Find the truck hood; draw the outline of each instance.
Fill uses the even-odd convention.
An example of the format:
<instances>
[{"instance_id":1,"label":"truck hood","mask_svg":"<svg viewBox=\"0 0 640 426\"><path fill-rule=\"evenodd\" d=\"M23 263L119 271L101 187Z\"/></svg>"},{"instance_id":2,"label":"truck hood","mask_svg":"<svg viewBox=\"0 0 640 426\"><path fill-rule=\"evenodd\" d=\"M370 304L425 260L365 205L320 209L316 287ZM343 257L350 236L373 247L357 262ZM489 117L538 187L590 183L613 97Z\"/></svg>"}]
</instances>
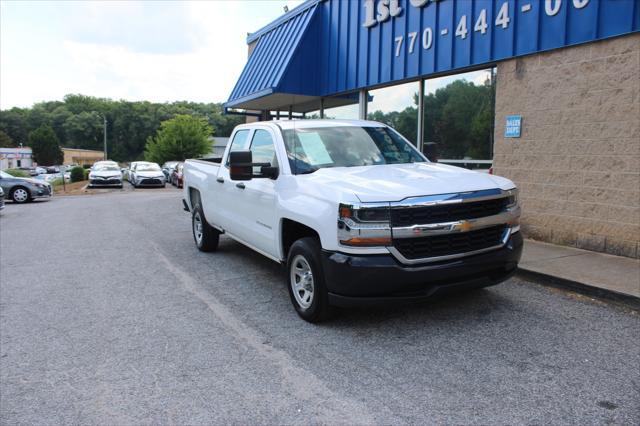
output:
<instances>
[{"instance_id":1,"label":"truck hood","mask_svg":"<svg viewBox=\"0 0 640 426\"><path fill-rule=\"evenodd\" d=\"M306 176L310 182L338 187L344 191L352 192L362 202L388 202L399 201L409 197L474 191L499 188L504 190L516 187L509 179L452 166L434 163L410 163L406 164L348 167L324 168Z\"/></svg>"}]
</instances>

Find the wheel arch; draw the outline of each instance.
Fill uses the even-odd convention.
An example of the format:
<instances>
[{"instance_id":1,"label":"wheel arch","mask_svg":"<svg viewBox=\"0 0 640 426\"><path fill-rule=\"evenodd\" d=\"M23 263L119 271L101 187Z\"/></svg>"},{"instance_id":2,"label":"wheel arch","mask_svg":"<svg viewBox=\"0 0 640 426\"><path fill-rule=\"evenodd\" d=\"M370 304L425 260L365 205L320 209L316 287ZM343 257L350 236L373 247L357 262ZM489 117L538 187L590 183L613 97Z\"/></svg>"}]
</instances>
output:
<instances>
[{"instance_id":1,"label":"wheel arch","mask_svg":"<svg viewBox=\"0 0 640 426\"><path fill-rule=\"evenodd\" d=\"M32 198L32 193L31 189L27 186L20 184L17 185L13 186L9 192L8 197L8 198L13 199L13 195L15 191L19 189L23 189L27 192L29 200L30 199Z\"/></svg>"},{"instance_id":2,"label":"wheel arch","mask_svg":"<svg viewBox=\"0 0 640 426\"><path fill-rule=\"evenodd\" d=\"M290 249L294 242L301 238L308 237L312 237L317 239L319 244L321 244L321 239L319 233L311 227L300 222L288 218L284 218L281 220L280 233L280 247L282 255L282 259L286 259Z\"/></svg>"},{"instance_id":3,"label":"wheel arch","mask_svg":"<svg viewBox=\"0 0 640 426\"><path fill-rule=\"evenodd\" d=\"M190 186L188 191L189 197L189 206L193 212L193 210L194 206L201 201L201 197L200 192L197 188L191 187Z\"/></svg>"}]
</instances>

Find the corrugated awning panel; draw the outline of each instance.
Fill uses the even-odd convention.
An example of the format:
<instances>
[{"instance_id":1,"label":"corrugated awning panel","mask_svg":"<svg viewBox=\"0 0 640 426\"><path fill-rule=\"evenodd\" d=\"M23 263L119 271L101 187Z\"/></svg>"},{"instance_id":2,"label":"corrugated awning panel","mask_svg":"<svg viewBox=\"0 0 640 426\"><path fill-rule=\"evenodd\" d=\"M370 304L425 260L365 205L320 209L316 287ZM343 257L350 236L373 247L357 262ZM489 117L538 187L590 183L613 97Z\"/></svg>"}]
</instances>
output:
<instances>
[{"instance_id":1,"label":"corrugated awning panel","mask_svg":"<svg viewBox=\"0 0 640 426\"><path fill-rule=\"evenodd\" d=\"M280 84L283 76L318 7L314 5L260 37L241 74L227 102L228 107L242 101L246 101L273 93Z\"/></svg>"}]
</instances>

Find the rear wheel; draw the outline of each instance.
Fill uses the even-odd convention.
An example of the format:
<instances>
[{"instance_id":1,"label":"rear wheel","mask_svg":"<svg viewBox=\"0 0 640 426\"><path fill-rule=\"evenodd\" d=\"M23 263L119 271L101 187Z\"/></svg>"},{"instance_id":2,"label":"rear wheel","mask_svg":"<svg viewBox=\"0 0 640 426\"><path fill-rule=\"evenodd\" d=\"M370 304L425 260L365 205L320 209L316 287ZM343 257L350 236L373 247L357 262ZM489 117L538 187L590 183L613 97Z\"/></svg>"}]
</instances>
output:
<instances>
[{"instance_id":1,"label":"rear wheel","mask_svg":"<svg viewBox=\"0 0 640 426\"><path fill-rule=\"evenodd\" d=\"M20 187L18 187L13 189L11 195L11 199L16 203L25 203L31 200L31 196L29 192L26 188Z\"/></svg>"},{"instance_id":2,"label":"rear wheel","mask_svg":"<svg viewBox=\"0 0 640 426\"><path fill-rule=\"evenodd\" d=\"M307 237L296 241L290 248L287 261L287 274L289 295L298 315L305 320L312 323L321 322L329 317L330 311L328 300L328 294L325 283L320 256L321 248L317 238Z\"/></svg>"},{"instance_id":3,"label":"rear wheel","mask_svg":"<svg viewBox=\"0 0 640 426\"><path fill-rule=\"evenodd\" d=\"M207 252L215 251L217 249L219 242L219 237L220 233L214 228L210 226L207 222L200 204L195 204L192 215L192 228L195 244L200 251Z\"/></svg>"}]
</instances>

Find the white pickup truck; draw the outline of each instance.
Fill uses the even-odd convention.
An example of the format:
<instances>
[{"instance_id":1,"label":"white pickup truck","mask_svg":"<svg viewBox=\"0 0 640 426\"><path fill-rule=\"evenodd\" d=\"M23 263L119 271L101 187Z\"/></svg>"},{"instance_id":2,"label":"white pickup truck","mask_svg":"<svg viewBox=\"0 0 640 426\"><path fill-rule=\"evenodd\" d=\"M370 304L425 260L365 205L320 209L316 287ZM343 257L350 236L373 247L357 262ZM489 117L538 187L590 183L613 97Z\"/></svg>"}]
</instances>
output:
<instances>
[{"instance_id":1,"label":"white pickup truck","mask_svg":"<svg viewBox=\"0 0 640 426\"><path fill-rule=\"evenodd\" d=\"M523 245L519 224L518 192L513 182L504 178L430 162L403 137L386 125L371 121L315 120L252 122L236 127L222 158L206 160L187 160L184 169L184 206L192 215L193 236L199 250L216 251L221 233L286 266L287 287L294 307L303 319L314 323L326 317L330 307L420 300L453 290L490 286L504 281L516 271Z\"/></svg>"}]
</instances>

